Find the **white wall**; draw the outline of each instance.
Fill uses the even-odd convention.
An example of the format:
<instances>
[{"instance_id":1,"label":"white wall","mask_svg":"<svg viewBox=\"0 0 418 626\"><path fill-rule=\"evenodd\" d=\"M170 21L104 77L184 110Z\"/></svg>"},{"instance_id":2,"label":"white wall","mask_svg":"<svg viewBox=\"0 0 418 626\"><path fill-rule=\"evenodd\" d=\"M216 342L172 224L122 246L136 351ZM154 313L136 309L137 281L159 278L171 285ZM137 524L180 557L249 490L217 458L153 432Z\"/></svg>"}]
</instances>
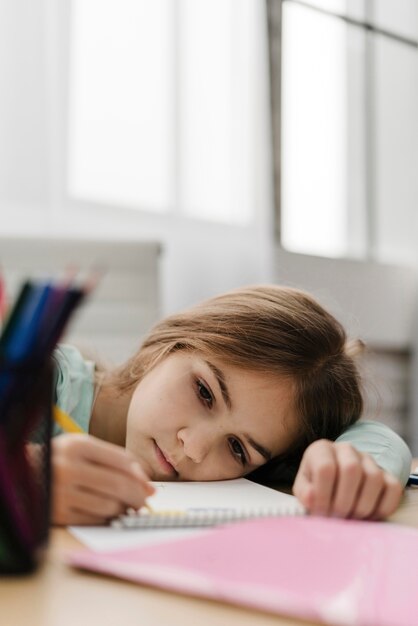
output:
<instances>
[{"instance_id":1,"label":"white wall","mask_svg":"<svg viewBox=\"0 0 418 626\"><path fill-rule=\"evenodd\" d=\"M257 110L256 147L252 162L257 174L254 223L238 228L184 219L178 220L87 204L70 205L65 196L65 169L67 74L66 39L68 35L69 3L65 0L0 0L0 164L0 234L30 234L131 237L161 239L165 252L163 285L164 311L170 311L217 291L240 284L268 279L273 276L272 198L270 178L271 171L267 84L262 85L256 102ZM377 158L375 198L377 206L378 230L376 249L378 259L418 266L418 200L418 114L418 71L416 50L406 48L399 44L388 44L378 40L375 52L378 71L375 77L376 97L374 150ZM394 9L391 1L377 3L377 19L380 26L396 28L402 35L413 36L418 34L418 11L415 0L402 0ZM258 65L262 76L266 55L265 42L260 39Z\"/></svg>"},{"instance_id":2,"label":"white wall","mask_svg":"<svg viewBox=\"0 0 418 626\"><path fill-rule=\"evenodd\" d=\"M374 192L376 207L376 258L418 266L418 50L396 42L391 42L377 36L374 51L376 70L374 81L375 95L374 114L374 152L376 157L375 186ZM416 3L416 37L418 40L418 3Z\"/></svg>"},{"instance_id":3,"label":"white wall","mask_svg":"<svg viewBox=\"0 0 418 626\"><path fill-rule=\"evenodd\" d=\"M39 1L21 0L14 2L3 0L0 3L0 182L1 229L8 216L7 206L27 206L32 208L46 205L48 190L48 133L46 97L45 32L42 7Z\"/></svg>"},{"instance_id":4,"label":"white wall","mask_svg":"<svg viewBox=\"0 0 418 626\"><path fill-rule=\"evenodd\" d=\"M69 201L65 194L66 146L66 105L67 87L66 72L68 61L63 43L68 36L69 3L64 0L19 0L13 3L0 0L0 43L2 50L0 65L0 93L4 94L0 100L0 235L28 235L100 237L151 239L162 243L162 313L168 313L214 293L240 285L269 280L272 275L272 229L271 192L269 181L270 163L268 152L268 87L266 81L255 102L257 122L254 139L253 167L256 171L255 198L255 217L248 226L236 227L182 218L167 218L149 213ZM257 63L265 68L266 43L260 36Z\"/></svg>"}]
</instances>

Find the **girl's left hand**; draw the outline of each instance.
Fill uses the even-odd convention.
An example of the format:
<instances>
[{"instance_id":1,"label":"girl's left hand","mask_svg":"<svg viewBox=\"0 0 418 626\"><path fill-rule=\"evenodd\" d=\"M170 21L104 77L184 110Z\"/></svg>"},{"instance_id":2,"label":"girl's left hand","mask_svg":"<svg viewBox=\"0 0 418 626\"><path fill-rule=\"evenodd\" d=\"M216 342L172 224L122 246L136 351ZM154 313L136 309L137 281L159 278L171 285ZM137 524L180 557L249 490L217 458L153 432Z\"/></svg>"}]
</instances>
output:
<instances>
[{"instance_id":1,"label":"girl's left hand","mask_svg":"<svg viewBox=\"0 0 418 626\"><path fill-rule=\"evenodd\" d=\"M370 455L357 451L351 444L334 442L324 439L313 442L305 451L293 487L293 493L311 514L346 518L369 519L383 519L395 511L399 504L403 493L402 485L397 479L380 468Z\"/></svg>"}]
</instances>

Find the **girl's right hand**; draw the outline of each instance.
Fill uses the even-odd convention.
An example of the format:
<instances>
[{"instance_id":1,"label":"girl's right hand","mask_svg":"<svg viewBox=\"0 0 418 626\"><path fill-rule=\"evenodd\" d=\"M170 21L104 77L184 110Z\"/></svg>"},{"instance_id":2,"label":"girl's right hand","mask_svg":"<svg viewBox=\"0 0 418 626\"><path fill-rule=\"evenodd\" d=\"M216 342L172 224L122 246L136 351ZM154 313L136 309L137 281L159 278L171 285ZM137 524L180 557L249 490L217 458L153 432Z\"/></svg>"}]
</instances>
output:
<instances>
[{"instance_id":1,"label":"girl's right hand","mask_svg":"<svg viewBox=\"0 0 418 626\"><path fill-rule=\"evenodd\" d=\"M121 447L84 434L64 434L52 439L52 523L57 525L102 524L125 511L129 507L137 509L144 505L146 498L154 493L155 489L131 452Z\"/></svg>"}]
</instances>

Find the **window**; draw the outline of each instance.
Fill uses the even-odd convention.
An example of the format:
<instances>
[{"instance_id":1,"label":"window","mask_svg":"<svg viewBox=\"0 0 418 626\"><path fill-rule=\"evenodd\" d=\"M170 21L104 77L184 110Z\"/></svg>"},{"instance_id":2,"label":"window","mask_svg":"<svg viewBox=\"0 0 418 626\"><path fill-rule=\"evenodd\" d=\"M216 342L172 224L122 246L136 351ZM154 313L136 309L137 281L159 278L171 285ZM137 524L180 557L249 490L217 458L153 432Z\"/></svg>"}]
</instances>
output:
<instances>
[{"instance_id":1,"label":"window","mask_svg":"<svg viewBox=\"0 0 418 626\"><path fill-rule=\"evenodd\" d=\"M350 218L360 225L365 206L363 173L364 169L364 118L362 97L363 77L361 54L364 47L363 34L339 20L292 3L284 3L283 9L282 135L282 243L288 250L327 256L350 256L350 244L361 241L361 229L351 229ZM355 193L353 186L357 189L356 203L350 196ZM351 56L346 55L350 45ZM349 93L350 86L355 96Z\"/></svg>"},{"instance_id":2,"label":"window","mask_svg":"<svg viewBox=\"0 0 418 626\"><path fill-rule=\"evenodd\" d=\"M331 257L369 258L387 262L410 261L415 255L411 232L405 225L414 218L418 192L416 178L412 173L417 167L417 118L418 92L416 78L418 26L418 9L415 0L404 0L400 4L384 0L374 3L363 0L284 0L282 4L281 169L281 193L280 220L282 245L290 251Z\"/></svg>"},{"instance_id":3,"label":"window","mask_svg":"<svg viewBox=\"0 0 418 626\"><path fill-rule=\"evenodd\" d=\"M253 159L254 151L254 97L257 92L254 59L255 33L254 16L259 7L256 0L148 0L72 0L70 60L68 159L68 194L73 198L166 214L176 213L198 218L246 224L253 217L254 205Z\"/></svg>"}]
</instances>

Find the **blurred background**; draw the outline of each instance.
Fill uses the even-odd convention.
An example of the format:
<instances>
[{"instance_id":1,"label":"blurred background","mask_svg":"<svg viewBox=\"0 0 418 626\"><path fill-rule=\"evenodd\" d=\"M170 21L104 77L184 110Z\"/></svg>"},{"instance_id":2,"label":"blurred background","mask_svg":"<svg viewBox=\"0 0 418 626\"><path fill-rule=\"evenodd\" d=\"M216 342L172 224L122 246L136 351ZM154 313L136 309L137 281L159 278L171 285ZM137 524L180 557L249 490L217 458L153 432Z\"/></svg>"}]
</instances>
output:
<instances>
[{"instance_id":1,"label":"blurred background","mask_svg":"<svg viewBox=\"0 0 418 626\"><path fill-rule=\"evenodd\" d=\"M23 275L60 273L71 263L84 269L97 264L106 268L105 279L73 330L73 337L108 360L120 361L136 348L141 336L157 318L219 292L245 284L265 282L285 283L310 290L344 322L351 336L363 338L369 348L363 364L367 382L367 415L387 422L406 439L418 455L418 321L417 312L418 226L418 2L411 0L0 0L0 260L11 299Z\"/></svg>"}]
</instances>

